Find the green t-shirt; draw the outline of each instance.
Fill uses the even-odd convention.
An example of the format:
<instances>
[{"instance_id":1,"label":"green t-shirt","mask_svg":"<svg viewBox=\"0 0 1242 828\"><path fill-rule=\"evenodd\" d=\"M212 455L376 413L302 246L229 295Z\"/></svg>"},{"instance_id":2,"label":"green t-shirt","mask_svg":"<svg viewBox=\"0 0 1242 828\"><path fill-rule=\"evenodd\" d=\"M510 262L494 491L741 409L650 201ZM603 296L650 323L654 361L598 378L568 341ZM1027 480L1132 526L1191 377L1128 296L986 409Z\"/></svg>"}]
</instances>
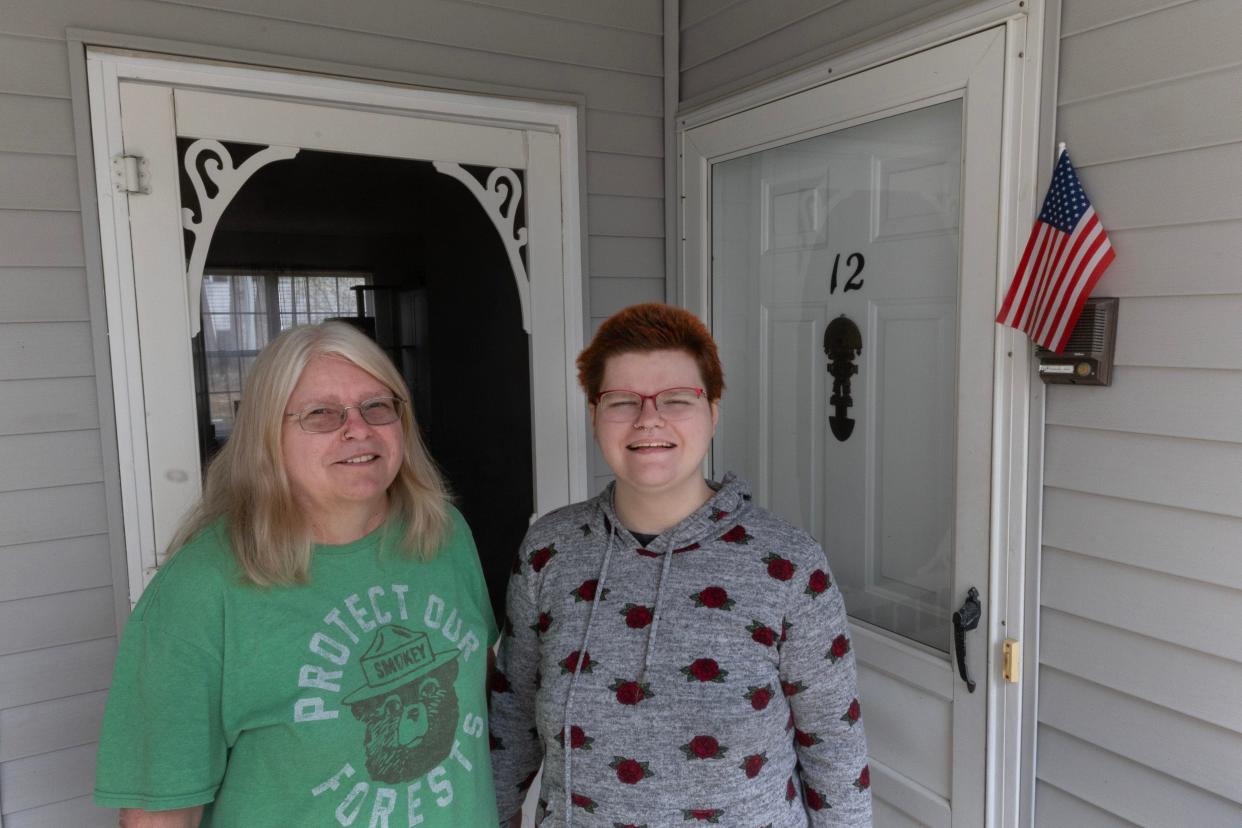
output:
<instances>
[{"instance_id":1,"label":"green t-shirt","mask_svg":"<svg viewBox=\"0 0 1242 828\"><path fill-rule=\"evenodd\" d=\"M206 804L203 826L468 826L497 824L489 756L486 696L486 654L498 635L472 536L454 509L452 535L430 562L415 561L389 548L399 539L398 527L382 528L347 546L315 546L308 585L262 589L242 584L222 523L207 530L175 554L151 582L131 616L118 655L99 746L95 798L98 805L163 810Z\"/></svg>"}]
</instances>

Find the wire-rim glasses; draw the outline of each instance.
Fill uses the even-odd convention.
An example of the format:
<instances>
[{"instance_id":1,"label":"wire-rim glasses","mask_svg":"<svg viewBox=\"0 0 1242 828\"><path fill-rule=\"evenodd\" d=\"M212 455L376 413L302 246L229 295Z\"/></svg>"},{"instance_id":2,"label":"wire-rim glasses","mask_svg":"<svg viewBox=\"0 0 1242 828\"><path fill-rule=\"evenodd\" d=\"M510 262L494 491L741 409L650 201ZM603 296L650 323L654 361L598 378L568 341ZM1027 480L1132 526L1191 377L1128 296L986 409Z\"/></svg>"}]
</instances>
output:
<instances>
[{"instance_id":1,"label":"wire-rim glasses","mask_svg":"<svg viewBox=\"0 0 1242 828\"><path fill-rule=\"evenodd\" d=\"M338 430L346 423L349 410L356 409L367 424L375 426L391 424L400 418L403 399L389 396L382 396L364 400L356 405L344 406L322 403L312 404L298 412L284 414L289 418L296 418L302 430L311 433L329 433Z\"/></svg>"},{"instance_id":2,"label":"wire-rim glasses","mask_svg":"<svg viewBox=\"0 0 1242 828\"><path fill-rule=\"evenodd\" d=\"M617 423L628 423L636 421L641 415L646 400L651 400L659 416L666 420L675 421L689 419L701 410L705 392L703 388L689 387L673 387L648 395L624 389L602 390L596 398L596 417L603 421Z\"/></svg>"}]
</instances>

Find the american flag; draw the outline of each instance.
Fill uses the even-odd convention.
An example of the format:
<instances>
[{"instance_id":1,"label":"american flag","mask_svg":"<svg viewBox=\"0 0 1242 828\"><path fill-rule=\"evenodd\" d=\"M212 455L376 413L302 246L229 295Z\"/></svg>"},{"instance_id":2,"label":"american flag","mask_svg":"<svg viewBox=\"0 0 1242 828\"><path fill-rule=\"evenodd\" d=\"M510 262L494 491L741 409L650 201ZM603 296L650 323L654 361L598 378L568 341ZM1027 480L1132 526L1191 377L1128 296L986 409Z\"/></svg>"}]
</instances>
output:
<instances>
[{"instance_id":1,"label":"american flag","mask_svg":"<svg viewBox=\"0 0 1242 828\"><path fill-rule=\"evenodd\" d=\"M1050 187L996 321L1023 331L1041 347L1058 353L1063 349L1087 299L1099 278L1115 257L1106 232L1080 184L1067 152L1063 149L1059 156Z\"/></svg>"}]
</instances>

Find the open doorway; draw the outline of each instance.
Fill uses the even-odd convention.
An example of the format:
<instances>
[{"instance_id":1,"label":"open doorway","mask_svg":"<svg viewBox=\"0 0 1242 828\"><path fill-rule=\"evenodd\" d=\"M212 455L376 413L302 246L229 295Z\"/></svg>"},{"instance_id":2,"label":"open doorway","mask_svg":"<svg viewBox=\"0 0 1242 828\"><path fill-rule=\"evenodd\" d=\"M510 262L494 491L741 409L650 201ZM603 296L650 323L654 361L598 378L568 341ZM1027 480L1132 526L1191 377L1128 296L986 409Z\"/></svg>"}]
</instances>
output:
<instances>
[{"instance_id":1,"label":"open doorway","mask_svg":"<svg viewBox=\"0 0 1242 828\"><path fill-rule=\"evenodd\" d=\"M466 188L425 161L305 150L294 157L261 167L242 187L221 216L206 255L200 304L201 332L192 341L200 461L204 467L228 437L244 378L258 351L279 332L292 326L339 318L352 322L384 347L404 376L423 439L448 480L454 499L474 533L495 611L501 615L509 564L534 510L529 351L520 302L506 251L483 208ZM200 207L188 170L181 168L181 206L197 217ZM241 165L263 147L222 141L233 165ZM178 155L204 165L212 162L213 152L193 153L194 139L178 138ZM520 194L513 194L519 227L525 224ZM491 169L466 167L482 184ZM187 229L186 250L195 243Z\"/></svg>"}]
</instances>

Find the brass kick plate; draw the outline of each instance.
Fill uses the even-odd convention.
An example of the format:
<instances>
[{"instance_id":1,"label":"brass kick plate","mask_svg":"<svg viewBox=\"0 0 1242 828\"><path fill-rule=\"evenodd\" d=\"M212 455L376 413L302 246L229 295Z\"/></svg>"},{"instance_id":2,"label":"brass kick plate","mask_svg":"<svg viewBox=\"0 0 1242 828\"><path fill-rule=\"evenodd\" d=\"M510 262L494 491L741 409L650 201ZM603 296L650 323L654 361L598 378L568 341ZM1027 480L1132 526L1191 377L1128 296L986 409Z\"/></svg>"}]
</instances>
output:
<instances>
[{"instance_id":1,"label":"brass kick plate","mask_svg":"<svg viewBox=\"0 0 1242 828\"><path fill-rule=\"evenodd\" d=\"M1002 646L1003 679L1011 683L1017 683L1020 675L1020 643L1013 639L1005 639Z\"/></svg>"}]
</instances>

